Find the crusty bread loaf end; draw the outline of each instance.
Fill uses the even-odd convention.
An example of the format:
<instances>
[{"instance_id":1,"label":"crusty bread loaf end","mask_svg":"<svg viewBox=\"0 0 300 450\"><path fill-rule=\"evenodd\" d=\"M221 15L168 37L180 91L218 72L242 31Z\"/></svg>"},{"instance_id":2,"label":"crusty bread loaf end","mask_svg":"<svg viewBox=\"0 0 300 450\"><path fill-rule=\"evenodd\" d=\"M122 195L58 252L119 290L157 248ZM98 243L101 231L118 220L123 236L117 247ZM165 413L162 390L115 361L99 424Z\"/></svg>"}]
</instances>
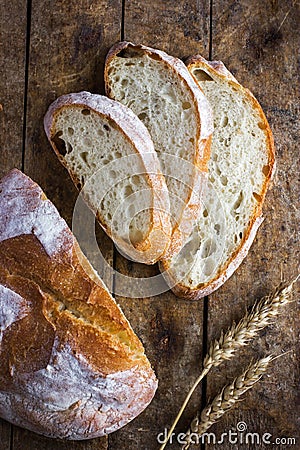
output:
<instances>
[{"instance_id":1,"label":"crusty bread loaf end","mask_svg":"<svg viewBox=\"0 0 300 450\"><path fill-rule=\"evenodd\" d=\"M123 426L144 410L151 400L157 387L157 381L141 343L103 283L81 251L73 235L52 203L47 199L40 187L18 170L13 170L0 181L0 365L0 416L12 423L50 437L78 440L93 438L109 433Z\"/></svg>"}]
</instances>

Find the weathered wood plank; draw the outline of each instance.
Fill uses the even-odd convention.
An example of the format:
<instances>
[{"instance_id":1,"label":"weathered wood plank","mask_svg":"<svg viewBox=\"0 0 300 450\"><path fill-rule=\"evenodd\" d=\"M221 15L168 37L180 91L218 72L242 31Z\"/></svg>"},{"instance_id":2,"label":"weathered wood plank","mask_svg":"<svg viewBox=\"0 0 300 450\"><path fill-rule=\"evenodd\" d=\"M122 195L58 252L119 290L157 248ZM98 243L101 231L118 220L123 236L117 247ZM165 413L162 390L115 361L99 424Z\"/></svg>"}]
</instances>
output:
<instances>
[{"instance_id":1,"label":"weathered wood plank","mask_svg":"<svg viewBox=\"0 0 300 450\"><path fill-rule=\"evenodd\" d=\"M152 364L159 381L158 390L151 404L139 417L122 429L113 434L109 435L109 449L121 448L131 450L145 449L149 450L158 448L158 438L162 444L164 430L170 426L178 411L190 386L198 373L202 357L202 320L203 314L201 305L196 302L192 304L188 301L179 301L169 291L153 298L146 298L134 299L117 297L117 300L134 329L144 344L146 353ZM181 422L185 428L192 416L192 412L197 408L201 398L201 391L198 391L193 398ZM121 270L121 257L117 257L117 270ZM150 278L155 272L154 268L147 270L147 274ZM137 275L138 268L132 267L131 276ZM142 274L146 275L144 269ZM123 266L123 270L127 268Z\"/></svg>"},{"instance_id":2,"label":"weathered wood plank","mask_svg":"<svg viewBox=\"0 0 300 450\"><path fill-rule=\"evenodd\" d=\"M280 281L281 273L288 278L296 274L299 259L298 168L295 156L298 106L295 101L297 72L296 63L299 12L295 1L279 2L275 0L262 5L257 0L234 2L213 0L213 58L223 60L241 82L251 89L261 102L273 129L277 148L278 171L273 190L269 193L265 209L266 219L246 260L233 277L209 299L208 334L209 341L244 314L246 306L252 304L255 298L268 292ZM84 89L100 93L103 88L100 74L107 49L120 38L121 0L94 2L90 0L69 1L32 0L32 7L25 171L40 183L70 225L77 194L67 174L58 162L45 138L42 124L43 116L50 102L63 93ZM10 424L0 421L0 448L5 450L104 449L152 450L158 448L157 435L170 426L190 386L201 370L203 302L185 302L166 292L158 297L141 299L117 298L127 317L142 340L160 381L158 392L148 409L128 426L106 438L83 442L64 442L47 439L16 427L10 442ZM268 377L247 394L245 401L210 430L218 437L224 432L235 429L238 422L245 421L249 432L270 433L275 437L297 435L297 399L299 380L299 353L296 349L299 313L295 303L289 306L277 322L234 361L214 370L208 380L208 397L212 397L223 384L239 374L253 356L258 357L270 352L292 351L272 364ZM209 1L166 2L126 0L124 38L161 48L175 56L184 57L197 52L209 57ZM1 113L0 160L0 175L13 166L21 167L24 88L25 51L26 17L25 5L14 1L1 5L0 56L3 76L0 80L1 101L5 109ZM119 255L116 260L116 269L130 276L154 276L158 267L146 268L126 261ZM201 401L200 389L192 400L176 432L184 431ZM103 253L112 265L114 247L99 229L97 233ZM95 265L100 259L93 244L86 237L83 244ZM256 444L240 446L225 441L215 448L258 448ZM106 282L112 287L111 275L106 273ZM180 448L175 442L170 448Z\"/></svg>"},{"instance_id":3,"label":"weathered wood plank","mask_svg":"<svg viewBox=\"0 0 300 450\"><path fill-rule=\"evenodd\" d=\"M203 311L203 302L191 302L180 300L169 291L153 298L133 299L117 297L117 299L136 332L141 338L158 377L159 387L154 399L148 408L136 419L124 428L109 436L109 449L152 450L159 448L158 435L171 425L190 387L198 375L202 357ZM127 0L125 4L124 19L124 39L161 49L175 56L183 58L195 52L202 52L207 58L209 51L209 2L197 2L190 0L185 2L163 1L151 1L142 2L134 0ZM154 277L157 273L157 267L145 267L127 261L120 256L116 257L116 269L132 277ZM185 429L201 398L201 388L195 394L180 424L181 430ZM179 447L174 440L173 448Z\"/></svg>"},{"instance_id":4,"label":"weathered wood plank","mask_svg":"<svg viewBox=\"0 0 300 450\"><path fill-rule=\"evenodd\" d=\"M59 163L46 139L43 127L43 117L50 103L58 96L64 93L85 90L96 92L103 92L102 72L104 57L109 47L120 37L121 4L120 0L95 2L91 0L84 0L65 2L61 0L52 1L48 0L37 1L33 0L32 5L30 45L30 56L28 78L27 127L26 133L25 172L41 185L49 198L56 206L69 225L71 225L74 205L77 197L77 193L67 173ZM107 438L96 439L86 442L71 442L65 443L41 437L16 427L13 436L13 450L51 449L107 449ZM102 252L109 261L113 259L113 247L111 242L98 227L97 234ZM98 257L97 251L87 239L83 244L92 263L97 263ZM110 288L112 284L111 276L105 280ZM85 226L86 217L81 217L79 221Z\"/></svg>"},{"instance_id":5,"label":"weathered wood plank","mask_svg":"<svg viewBox=\"0 0 300 450\"><path fill-rule=\"evenodd\" d=\"M201 2L190 0L183 2L175 2L172 0L168 0L161 2L157 0L141 2L136 0L126 0L124 16L125 21L124 28L124 39L161 49L177 57L184 58L190 55L198 52L208 58L209 50L209 1L206 0Z\"/></svg>"},{"instance_id":6,"label":"weathered wood plank","mask_svg":"<svg viewBox=\"0 0 300 450\"><path fill-rule=\"evenodd\" d=\"M25 86L25 66L26 44L26 1L18 1L14 0L10 2L1 2L0 7L0 65L1 69L0 86L0 121L1 125L0 140L0 177L13 167L21 167L22 163L23 127L24 94Z\"/></svg>"},{"instance_id":7,"label":"weathered wood plank","mask_svg":"<svg viewBox=\"0 0 300 450\"><path fill-rule=\"evenodd\" d=\"M14 0L8 3L6 2L1 2L0 7L0 65L1 69L0 86L0 122L1 126L0 137L0 178L11 169L15 167L21 168L22 164L23 130L23 122L25 79L26 39L26 1L18 1ZM0 443L3 450L10 449L11 425L0 419Z\"/></svg>"},{"instance_id":8,"label":"weathered wood plank","mask_svg":"<svg viewBox=\"0 0 300 450\"><path fill-rule=\"evenodd\" d=\"M106 439L96 439L84 441L66 441L51 439L47 439L47 438L17 427L15 427L14 432L13 450L81 450L106 450L107 446Z\"/></svg>"},{"instance_id":9,"label":"weathered wood plank","mask_svg":"<svg viewBox=\"0 0 300 450\"><path fill-rule=\"evenodd\" d=\"M217 336L222 328L227 328L232 322L243 316L246 307L253 303L255 299L271 291L281 280L282 275L288 279L297 275L300 249L299 234L299 166L294 158L297 146L297 115L299 118L299 106L294 100L297 96L297 65L295 56L298 48L297 35L300 17L296 2L262 2L244 0L240 2L213 2L213 59L221 59L242 83L253 91L262 105L274 133L277 157L277 173L273 188L268 195L264 210L265 220L259 231L249 255L240 268L225 285L209 298L208 334L209 340ZM299 430L299 407L296 402L299 386L299 350L298 346L299 320L299 311L296 302L286 308L274 325L270 327L234 360L212 372L208 379L208 397L214 396L222 386L243 371L251 358L258 358L271 353L279 354L286 351L290 353L271 364L268 374L252 391L248 392L244 401L210 430L220 437L223 432L236 431L237 424L242 421L246 423L248 432L256 432L262 437L264 433L272 434L271 442L277 437L296 437ZM225 439L224 443L212 448L233 449L232 443ZM276 448L294 448L277 444ZM260 448L268 448L268 444L259 444ZM255 444L246 448L258 448ZM299 291L293 298L299 298Z\"/></svg>"}]
</instances>

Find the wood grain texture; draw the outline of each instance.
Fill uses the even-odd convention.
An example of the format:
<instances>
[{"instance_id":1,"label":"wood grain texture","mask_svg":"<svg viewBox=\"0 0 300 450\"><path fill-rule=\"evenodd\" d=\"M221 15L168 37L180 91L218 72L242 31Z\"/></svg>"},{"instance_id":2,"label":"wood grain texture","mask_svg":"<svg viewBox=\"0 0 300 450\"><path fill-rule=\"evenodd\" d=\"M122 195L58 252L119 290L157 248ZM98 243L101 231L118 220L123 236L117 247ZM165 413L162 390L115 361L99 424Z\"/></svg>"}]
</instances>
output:
<instances>
[{"instance_id":1,"label":"wood grain texture","mask_svg":"<svg viewBox=\"0 0 300 450\"><path fill-rule=\"evenodd\" d=\"M26 28L31 25L29 53L26 129L25 172L39 183L70 225L77 193L67 173L57 160L43 132L43 117L49 104L60 94L83 89L103 93L102 73L104 60L108 48L121 38L122 2L125 6L123 32L125 39L159 48L181 58L198 53L209 59L210 1L136 0L82 0L65 2L61 0L31 0L31 24L26 24L26 2L14 0L0 5L0 60L1 64L0 91L3 109L0 113L0 176L13 166L21 167L23 142ZM278 167L272 190L268 194L264 210L265 220L247 258L235 274L208 301L208 341L215 338L235 320L239 320L256 298L267 293L277 285L282 275L289 279L299 272L299 144L296 55L298 50L299 8L295 0L259 2L255 0L212 0L212 58L222 60L242 84L252 90L262 105L274 133ZM0 450L158 450L157 435L172 423L188 390L201 370L203 335L203 300L192 302L178 299L169 291L156 297L132 299L118 296L117 300L134 329L142 341L159 379L158 392L149 407L130 424L106 438L80 442L64 442L45 438L13 426L0 420ZM238 421L246 422L248 432L270 433L275 437L296 437L299 429L299 337L299 286L294 296L295 302L287 307L275 324L262 331L259 338L236 359L213 370L208 378L207 399L212 398L222 386L241 373L251 359L271 353L291 352L272 363L268 375L245 396L245 400L210 429L219 438L223 432L235 431ZM115 264L115 270L131 277L151 277L157 274L157 267L145 267L126 260L117 253L114 259L111 242L97 226L96 233L100 250L110 265ZM118 286L109 269L102 273L98 249L87 233L83 233L81 243L91 261L101 273L110 288ZM184 432L202 401L200 387L195 394L175 432ZM209 448L258 450L271 446L224 443L205 446ZM83 230L87 228L88 216L83 215L78 218ZM277 449L297 448L299 437L296 446L272 446ZM170 449L180 449L174 439ZM190 448L199 450L199 445Z\"/></svg>"},{"instance_id":2,"label":"wood grain texture","mask_svg":"<svg viewBox=\"0 0 300 450\"><path fill-rule=\"evenodd\" d=\"M209 14L210 4L209 0L199 1L191 0L175 2L174 0L166 0L162 2L158 0L147 0L143 2L136 0L125 0L124 23L124 39L163 50L177 57L184 58L195 53L199 53L208 58L209 52Z\"/></svg>"},{"instance_id":3,"label":"wood grain texture","mask_svg":"<svg viewBox=\"0 0 300 450\"><path fill-rule=\"evenodd\" d=\"M1 2L0 7L0 65L1 69L0 84L0 122L1 126L0 139L0 177L14 167L21 168L22 162L23 132L23 113L24 109L25 75L26 35L26 1L13 1L11 2Z\"/></svg>"},{"instance_id":4,"label":"wood grain texture","mask_svg":"<svg viewBox=\"0 0 300 450\"><path fill-rule=\"evenodd\" d=\"M202 358L202 337L203 333L202 324L203 315L202 306L199 302L180 301L168 291L153 298L142 298L134 299L117 297L118 302L136 332L144 344L146 353L152 364L159 381L158 391L150 405L143 413L130 424L109 436L109 449L137 450L142 449L153 450L159 447L157 439L164 430L171 425L181 405L190 386L198 373ZM156 267L143 269L136 264L130 264L118 255L116 269L123 273L128 272L132 277L142 275L150 277L156 274ZM183 428L187 426L192 417L193 412L198 406L201 400L201 390L198 390L188 407L182 420Z\"/></svg>"},{"instance_id":5,"label":"wood grain texture","mask_svg":"<svg viewBox=\"0 0 300 450\"><path fill-rule=\"evenodd\" d=\"M106 438L87 440L89 441L65 441L53 439L49 439L43 436L41 436L18 427L14 427L14 432L12 450L107 450L107 445Z\"/></svg>"},{"instance_id":6,"label":"wood grain texture","mask_svg":"<svg viewBox=\"0 0 300 450\"><path fill-rule=\"evenodd\" d=\"M291 279L299 272L300 249L299 222L299 162L295 156L295 150L299 145L297 118L299 114L299 102L295 102L298 76L296 57L298 46L299 8L294 1L281 2L273 1L267 2L245 1L233 2L217 1L213 5L212 59L221 59L239 80L255 94L264 109L274 134L277 162L277 174L264 206L265 220L260 229L248 256L240 268L227 283L209 298L208 335L209 340L218 335L221 329L226 329L233 321L242 317L247 306L252 305L255 299L273 290L282 278ZM297 437L299 430L299 344L299 288L294 295L295 302L286 308L275 324L260 333L260 337L241 353L239 358L213 371L208 379L207 397L213 397L223 385L241 373L248 364L251 358L255 359L271 353L291 352L272 363L267 375L253 390L247 393L244 401L210 429L220 437L223 432L235 430L239 421L246 422L248 432L271 433L273 437ZM227 449L239 448L228 443L208 447ZM246 448L268 448L270 445L254 444ZM293 446L279 445L275 448L293 448Z\"/></svg>"}]
</instances>

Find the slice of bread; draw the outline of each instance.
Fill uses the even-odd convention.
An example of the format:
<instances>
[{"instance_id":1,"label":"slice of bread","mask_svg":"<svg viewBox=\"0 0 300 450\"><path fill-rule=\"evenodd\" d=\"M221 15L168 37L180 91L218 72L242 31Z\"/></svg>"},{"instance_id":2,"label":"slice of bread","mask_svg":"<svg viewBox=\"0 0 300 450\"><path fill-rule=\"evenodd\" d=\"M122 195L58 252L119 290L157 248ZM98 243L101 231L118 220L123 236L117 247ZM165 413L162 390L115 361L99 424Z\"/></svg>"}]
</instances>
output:
<instances>
[{"instance_id":1,"label":"slice of bread","mask_svg":"<svg viewBox=\"0 0 300 450\"><path fill-rule=\"evenodd\" d=\"M52 203L48 200L40 187L15 168L0 181L0 398L0 416L14 424L53 438L78 440L95 438L114 431L125 425L144 410L153 398L157 385L156 377L144 352L144 348L120 309L99 277L81 251L74 236Z\"/></svg>"},{"instance_id":2,"label":"slice of bread","mask_svg":"<svg viewBox=\"0 0 300 450\"><path fill-rule=\"evenodd\" d=\"M82 189L83 197L94 212L102 227L126 256L143 263L152 264L164 255L170 244L171 230L168 193L164 178L160 170L160 164L149 134L146 128L130 109L106 97L85 92L62 95L50 106L44 120L46 134L61 163L65 166L78 189Z\"/></svg>"},{"instance_id":3,"label":"slice of bread","mask_svg":"<svg viewBox=\"0 0 300 450\"><path fill-rule=\"evenodd\" d=\"M136 45L129 42L121 42L114 45L110 50L107 56L105 66L105 82L107 95L129 107L133 110L148 128L160 161L169 191L173 231L172 236L172 241L168 254L172 255L179 251L190 232L195 219L199 216L202 188L206 181L207 165L210 153L210 137L213 129L211 109L203 93L191 75L182 61L158 50L141 45Z\"/></svg>"},{"instance_id":4,"label":"slice of bread","mask_svg":"<svg viewBox=\"0 0 300 450\"><path fill-rule=\"evenodd\" d=\"M200 85L212 106L214 115L214 132L211 149L211 158L209 164L209 182L205 196L202 214L181 253L176 257L163 260L160 265L166 279L177 295L193 299L200 298L211 293L227 280L246 256L258 228L262 221L262 204L275 166L274 145L271 131L261 107L249 90L242 87L221 62L209 62L200 56L194 56L187 61L187 67Z\"/></svg>"}]
</instances>

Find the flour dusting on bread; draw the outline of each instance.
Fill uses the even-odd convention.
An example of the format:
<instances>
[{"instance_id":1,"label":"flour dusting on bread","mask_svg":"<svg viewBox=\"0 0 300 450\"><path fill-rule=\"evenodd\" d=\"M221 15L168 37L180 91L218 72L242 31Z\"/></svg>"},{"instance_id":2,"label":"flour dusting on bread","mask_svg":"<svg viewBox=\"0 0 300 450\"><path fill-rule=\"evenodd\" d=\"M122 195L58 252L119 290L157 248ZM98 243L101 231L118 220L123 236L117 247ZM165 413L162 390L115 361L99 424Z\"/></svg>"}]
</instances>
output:
<instances>
[{"instance_id":1,"label":"flour dusting on bread","mask_svg":"<svg viewBox=\"0 0 300 450\"><path fill-rule=\"evenodd\" d=\"M157 386L156 377L144 352L144 348L120 309L81 251L73 235L54 207L35 183L19 171L13 170L1 181L0 202L2 214L0 218L0 356L1 362L0 385L0 416L13 423L49 437L78 440L98 437L120 428L142 412L152 399Z\"/></svg>"},{"instance_id":2,"label":"flour dusting on bread","mask_svg":"<svg viewBox=\"0 0 300 450\"><path fill-rule=\"evenodd\" d=\"M20 320L28 314L30 310L29 302L27 301L15 292L4 286L0 284L0 300L1 298L0 307L0 344L3 334L3 332L16 321Z\"/></svg>"},{"instance_id":3,"label":"flour dusting on bread","mask_svg":"<svg viewBox=\"0 0 300 450\"><path fill-rule=\"evenodd\" d=\"M34 234L40 241L48 255L52 256L64 249L64 252L71 252L71 249L74 244L74 236L70 233L63 233L67 228L66 222L62 219L54 206L46 197L42 190L37 184L33 184L29 179L16 169L14 169L0 181L0 209L4 215L0 221L0 242L10 238L24 234Z\"/></svg>"}]
</instances>

